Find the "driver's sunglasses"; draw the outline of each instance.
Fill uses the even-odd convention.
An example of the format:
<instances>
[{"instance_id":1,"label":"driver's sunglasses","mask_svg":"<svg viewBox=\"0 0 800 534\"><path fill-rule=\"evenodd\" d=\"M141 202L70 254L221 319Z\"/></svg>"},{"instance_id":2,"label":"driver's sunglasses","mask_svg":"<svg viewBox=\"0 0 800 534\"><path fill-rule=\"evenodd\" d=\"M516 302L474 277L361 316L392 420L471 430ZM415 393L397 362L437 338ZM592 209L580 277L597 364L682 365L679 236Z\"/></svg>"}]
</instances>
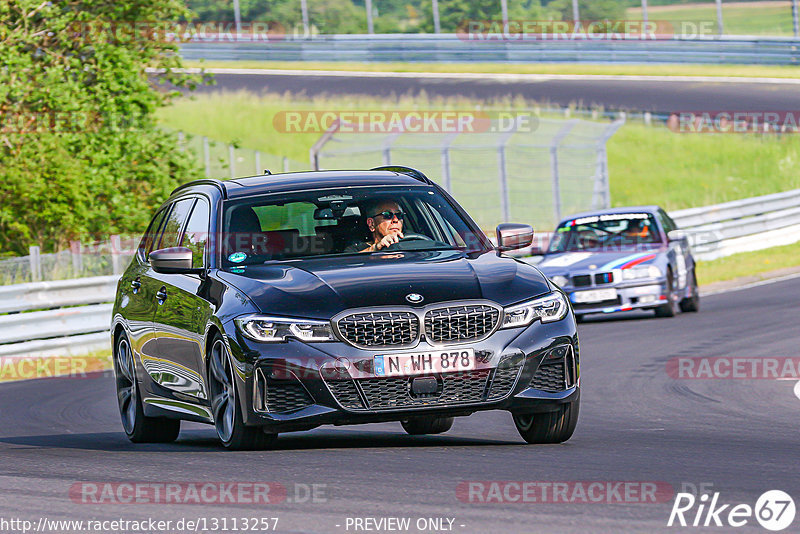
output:
<instances>
[{"instance_id":1,"label":"driver's sunglasses","mask_svg":"<svg viewBox=\"0 0 800 534\"><path fill-rule=\"evenodd\" d=\"M404 217L404 213L401 211L392 212L394 211L385 210L387 211L380 212L370 217L372 218L381 217L387 220L392 220L395 216L399 221L403 221Z\"/></svg>"}]
</instances>

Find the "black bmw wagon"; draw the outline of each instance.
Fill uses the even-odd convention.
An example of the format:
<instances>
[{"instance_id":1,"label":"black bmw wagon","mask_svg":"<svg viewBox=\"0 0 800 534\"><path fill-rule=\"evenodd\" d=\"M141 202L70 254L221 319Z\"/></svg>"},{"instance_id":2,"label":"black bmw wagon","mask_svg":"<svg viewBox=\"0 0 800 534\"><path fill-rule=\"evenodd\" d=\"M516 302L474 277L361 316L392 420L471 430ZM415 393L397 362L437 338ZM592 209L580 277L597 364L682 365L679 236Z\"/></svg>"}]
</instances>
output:
<instances>
[{"instance_id":1,"label":"black bmw wagon","mask_svg":"<svg viewBox=\"0 0 800 534\"><path fill-rule=\"evenodd\" d=\"M418 171L404 167L383 167L367 171L320 171L257 176L226 181L200 180L179 187L156 213L118 285L112 320L114 367L118 402L124 431L133 442L171 442L178 437L181 419L213 424L221 443L228 449L269 448L281 432L303 431L325 424L338 425L398 421L409 434L434 434L449 431L454 418L483 410L508 410L521 436L529 443L555 443L570 439L578 419L580 394L579 347L574 315L565 294L534 267L503 252L530 245L534 229L522 224L499 224L496 247L448 193Z\"/></svg>"}]
</instances>

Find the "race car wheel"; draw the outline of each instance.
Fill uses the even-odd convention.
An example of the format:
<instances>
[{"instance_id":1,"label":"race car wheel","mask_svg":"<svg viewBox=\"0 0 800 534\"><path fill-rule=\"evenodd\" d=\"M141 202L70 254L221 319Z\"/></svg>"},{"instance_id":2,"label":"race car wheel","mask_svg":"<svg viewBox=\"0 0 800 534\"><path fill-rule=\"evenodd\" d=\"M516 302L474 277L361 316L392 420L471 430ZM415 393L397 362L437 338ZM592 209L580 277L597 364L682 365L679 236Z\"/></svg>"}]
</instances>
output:
<instances>
[{"instance_id":1,"label":"race car wheel","mask_svg":"<svg viewBox=\"0 0 800 534\"><path fill-rule=\"evenodd\" d=\"M227 347L221 337L217 334L212 343L212 348L209 360L209 382L211 398L211 408L218 437L223 446L229 450L256 450L268 448L275 443L278 435L265 433L260 427L246 426L243 421L241 406L238 399L233 366Z\"/></svg>"},{"instance_id":2,"label":"race car wheel","mask_svg":"<svg viewBox=\"0 0 800 534\"><path fill-rule=\"evenodd\" d=\"M403 429L410 435L438 434L446 432L451 429L454 421L454 417L418 417L407 420L401 422Z\"/></svg>"},{"instance_id":3,"label":"race car wheel","mask_svg":"<svg viewBox=\"0 0 800 534\"><path fill-rule=\"evenodd\" d=\"M673 317L677 314L678 300L674 288L674 277L672 272L670 269L667 274L667 302L659 307L655 308L655 317Z\"/></svg>"},{"instance_id":4,"label":"race car wheel","mask_svg":"<svg viewBox=\"0 0 800 534\"><path fill-rule=\"evenodd\" d=\"M123 332L116 341L113 362L119 409L124 430L129 440L135 443L168 443L176 440L180 431L180 419L157 418L145 416L141 400L141 396L136 377L135 363L134 356L127 338Z\"/></svg>"},{"instance_id":5,"label":"race car wheel","mask_svg":"<svg viewBox=\"0 0 800 534\"><path fill-rule=\"evenodd\" d=\"M551 412L531 414L513 414L514 423L521 437L529 444L545 444L560 443L566 441L572 436L578 420L580 401L576 400L570 403L562 405L557 411Z\"/></svg>"},{"instance_id":6,"label":"race car wheel","mask_svg":"<svg viewBox=\"0 0 800 534\"><path fill-rule=\"evenodd\" d=\"M681 312L699 312L700 299L696 276L694 268L691 272L691 278L690 287L691 295L688 297L681 300L680 305Z\"/></svg>"}]
</instances>

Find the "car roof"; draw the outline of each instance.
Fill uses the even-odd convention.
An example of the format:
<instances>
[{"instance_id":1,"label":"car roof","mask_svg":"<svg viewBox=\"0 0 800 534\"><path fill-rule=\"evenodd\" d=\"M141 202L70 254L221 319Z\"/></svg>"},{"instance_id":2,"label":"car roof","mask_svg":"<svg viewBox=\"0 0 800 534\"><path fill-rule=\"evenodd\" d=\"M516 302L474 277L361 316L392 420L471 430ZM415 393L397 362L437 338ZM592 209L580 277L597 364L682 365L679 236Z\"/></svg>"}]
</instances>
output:
<instances>
[{"instance_id":1,"label":"car roof","mask_svg":"<svg viewBox=\"0 0 800 534\"><path fill-rule=\"evenodd\" d=\"M646 206L632 206L612 208L582 212L580 213L574 214L562 219L559 223L559 225L563 224L564 222L579 218L591 216L611 214L638 213L647 213L656 214L660 209L660 207L656 205L650 205Z\"/></svg>"},{"instance_id":2,"label":"car roof","mask_svg":"<svg viewBox=\"0 0 800 534\"><path fill-rule=\"evenodd\" d=\"M387 186L414 186L427 185L431 183L426 177L424 180L406 173L386 170L331 170L327 171L309 171L258 175L227 180L199 180L182 185L174 191L173 195L179 192L183 193L196 187L213 185L220 189L225 198L238 198L263 194L319 189L336 187Z\"/></svg>"}]
</instances>

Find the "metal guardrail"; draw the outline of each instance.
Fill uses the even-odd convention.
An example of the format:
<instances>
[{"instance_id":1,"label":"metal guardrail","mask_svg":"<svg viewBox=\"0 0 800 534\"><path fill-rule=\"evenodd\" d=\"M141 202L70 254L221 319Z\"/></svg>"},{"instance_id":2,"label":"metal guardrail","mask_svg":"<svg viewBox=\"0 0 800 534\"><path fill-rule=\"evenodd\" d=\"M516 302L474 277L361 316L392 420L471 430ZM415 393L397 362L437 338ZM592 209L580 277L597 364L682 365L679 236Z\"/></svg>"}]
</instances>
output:
<instances>
[{"instance_id":1,"label":"metal guardrail","mask_svg":"<svg viewBox=\"0 0 800 534\"><path fill-rule=\"evenodd\" d=\"M0 287L0 357L27 357L81 354L111 347L108 330L117 280L116 276L97 277L51 282L39 282ZM800 239L800 189L791 191L698 208L682 210L670 213L680 228L688 233L697 259L708 260L740 252L796 242Z\"/></svg>"},{"instance_id":2,"label":"metal guardrail","mask_svg":"<svg viewBox=\"0 0 800 534\"><path fill-rule=\"evenodd\" d=\"M800 189L780 193L751 198L698 208L692 208L669 213L681 230L687 231L696 259L707 261L740 252L753 251L800 241Z\"/></svg>"},{"instance_id":3,"label":"metal guardrail","mask_svg":"<svg viewBox=\"0 0 800 534\"><path fill-rule=\"evenodd\" d=\"M581 62L604 63L712 63L782 65L800 65L800 40L795 38L746 36L723 36L710 38L618 39L584 39L476 40L457 34L376 34L372 35L321 35L307 38L288 36L284 39L249 41L242 39L235 41L216 40L211 42L195 41L181 44L181 56L188 60L223 60L389 62Z\"/></svg>"},{"instance_id":4,"label":"metal guardrail","mask_svg":"<svg viewBox=\"0 0 800 534\"><path fill-rule=\"evenodd\" d=\"M110 342L108 332L112 308L118 277L113 275L51 282L39 282L0 287L0 334L0 357L31 357L70 354L81 354L109 348Z\"/></svg>"}]
</instances>

